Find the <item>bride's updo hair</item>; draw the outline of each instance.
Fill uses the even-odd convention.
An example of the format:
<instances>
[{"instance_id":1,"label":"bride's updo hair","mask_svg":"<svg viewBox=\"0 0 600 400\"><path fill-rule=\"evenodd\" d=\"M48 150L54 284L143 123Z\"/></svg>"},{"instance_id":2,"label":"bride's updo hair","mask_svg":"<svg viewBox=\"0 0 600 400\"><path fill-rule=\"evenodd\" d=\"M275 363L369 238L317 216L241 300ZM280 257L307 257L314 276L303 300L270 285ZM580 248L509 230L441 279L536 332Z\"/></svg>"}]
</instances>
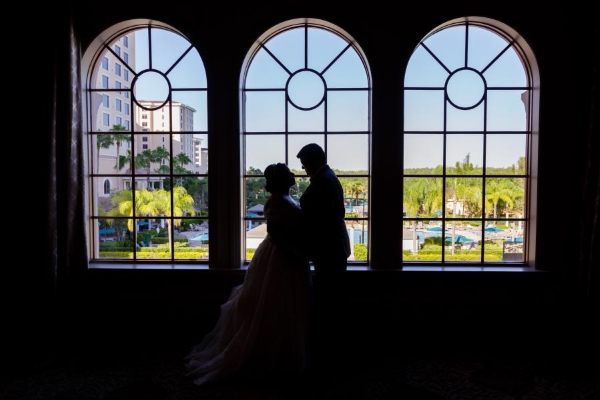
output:
<instances>
[{"instance_id":1,"label":"bride's updo hair","mask_svg":"<svg viewBox=\"0 0 600 400\"><path fill-rule=\"evenodd\" d=\"M266 180L265 190L271 193L288 193L289 188L296 183L294 174L290 170L286 164L282 163L275 163L267 166L264 173Z\"/></svg>"}]
</instances>

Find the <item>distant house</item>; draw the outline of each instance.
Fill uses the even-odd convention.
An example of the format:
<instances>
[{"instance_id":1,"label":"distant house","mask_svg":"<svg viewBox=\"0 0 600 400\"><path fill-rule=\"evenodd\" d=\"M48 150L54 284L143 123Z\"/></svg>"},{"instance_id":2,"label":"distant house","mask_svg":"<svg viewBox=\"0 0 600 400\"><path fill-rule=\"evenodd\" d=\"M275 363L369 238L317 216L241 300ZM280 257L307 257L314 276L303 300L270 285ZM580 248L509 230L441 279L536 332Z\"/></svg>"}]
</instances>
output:
<instances>
[{"instance_id":1,"label":"distant house","mask_svg":"<svg viewBox=\"0 0 600 400\"><path fill-rule=\"evenodd\" d=\"M402 247L403 250L409 250L414 253L418 252L420 247L419 236L419 232L415 231L412 229L403 228L403 232Z\"/></svg>"},{"instance_id":2,"label":"distant house","mask_svg":"<svg viewBox=\"0 0 600 400\"><path fill-rule=\"evenodd\" d=\"M267 223L263 223L251 229L246 232L246 248L252 248L256 249L261 242L263 241L267 234Z\"/></svg>"}]
</instances>

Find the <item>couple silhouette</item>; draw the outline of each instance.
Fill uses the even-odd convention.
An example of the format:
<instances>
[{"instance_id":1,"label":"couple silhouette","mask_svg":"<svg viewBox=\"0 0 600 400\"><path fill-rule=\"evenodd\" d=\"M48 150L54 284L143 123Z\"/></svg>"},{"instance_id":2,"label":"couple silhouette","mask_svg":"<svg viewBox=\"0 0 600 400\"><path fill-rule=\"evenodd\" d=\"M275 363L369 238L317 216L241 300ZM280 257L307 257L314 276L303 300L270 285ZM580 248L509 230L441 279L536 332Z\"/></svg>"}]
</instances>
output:
<instances>
[{"instance_id":1,"label":"couple silhouette","mask_svg":"<svg viewBox=\"0 0 600 400\"><path fill-rule=\"evenodd\" d=\"M289 194L290 188L296 184L295 176L284 163L269 164L265 169L266 189L270 194L264 206L268 234L258 247L247 269L243 283L233 288L227 301L221 305L220 315L214 328L194 346L185 358L187 373L197 385L226 380L236 380L256 383L264 380L284 382L302 376L309 368L320 373L335 369L334 364L342 362L337 342L343 333L343 308L347 263L350 252L350 243L344 220L345 211L343 191L337 176L327 163L325 151L317 144L309 143L296 154L311 181L297 203ZM311 261L314 269L314 280L310 267Z\"/></svg>"}]
</instances>

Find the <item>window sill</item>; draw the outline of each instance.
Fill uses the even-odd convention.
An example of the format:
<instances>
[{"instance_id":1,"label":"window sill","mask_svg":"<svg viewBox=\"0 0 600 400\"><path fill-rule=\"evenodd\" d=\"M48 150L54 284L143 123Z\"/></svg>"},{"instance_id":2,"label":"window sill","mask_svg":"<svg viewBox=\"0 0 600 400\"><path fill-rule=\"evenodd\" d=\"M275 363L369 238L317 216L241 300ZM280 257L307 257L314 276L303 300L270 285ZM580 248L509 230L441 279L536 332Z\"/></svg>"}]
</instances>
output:
<instances>
[{"instance_id":1,"label":"window sill","mask_svg":"<svg viewBox=\"0 0 600 400\"><path fill-rule=\"evenodd\" d=\"M387 270L381 269L372 269L365 265L349 265L347 269L350 272L407 272L416 273L439 272L446 272L450 273L457 272L463 273L467 272L480 273L518 273L545 272L526 266L491 266L487 267L462 265L442 266L405 266L401 269L391 269ZM229 269L225 270L209 269L208 264L176 263L167 264L163 263L158 264L134 263L109 263L95 262L89 264L89 270L194 270L203 270L216 272L217 271L246 271L247 265L242 266L240 269Z\"/></svg>"}]
</instances>

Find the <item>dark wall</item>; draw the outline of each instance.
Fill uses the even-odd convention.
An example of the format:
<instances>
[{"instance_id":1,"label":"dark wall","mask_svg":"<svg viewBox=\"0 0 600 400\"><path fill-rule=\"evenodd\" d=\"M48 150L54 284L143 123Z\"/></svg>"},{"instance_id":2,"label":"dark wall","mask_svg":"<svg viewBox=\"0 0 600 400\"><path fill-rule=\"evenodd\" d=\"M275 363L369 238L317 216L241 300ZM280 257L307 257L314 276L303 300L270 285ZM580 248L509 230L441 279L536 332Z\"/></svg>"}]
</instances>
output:
<instances>
[{"instance_id":1,"label":"dark wall","mask_svg":"<svg viewBox=\"0 0 600 400\"><path fill-rule=\"evenodd\" d=\"M406 9L391 7L390 3L314 2L227 2L166 2L157 6L126 3L98 6L76 1L70 7L83 52L96 36L115 23L128 19L149 18L165 22L180 30L197 48L204 60L209 81L225 89L215 94L222 129L237 129L237 84L244 57L255 39L275 24L297 17L321 18L338 25L355 38L366 53L373 75L373 90L384 93L374 111L379 131L398 132L399 121L397 101L401 96L404 67L416 44L432 29L448 20L469 15L493 17L511 26L527 40L537 56L541 77L540 161L538 227L538 260L541 265L558 265L558 273L473 274L378 271L350 273L350 294L348 298L349 342L361 343L366 352L372 344L405 345L410 339L420 344L412 349L479 350L475 337L504 345L487 347L488 351L506 348L541 351L559 336L566 323L577 333L580 321L565 300L565 276L572 276L578 255L577 243L555 238L555 228L579 226L585 144L577 137L587 128L591 54L584 49L593 48L592 12L573 2L545 2L543 7L525 7L522 1L417 3ZM19 338L26 344L37 337L36 327L57 345L76 350L90 343L104 343L104 348L143 348L147 346L173 346L184 348L195 342L213 323L231 288L243 280L240 271L230 273L207 271L172 271L168 274L152 271L90 271L81 284L78 303L66 302L59 298L45 315L33 315L35 322L28 322L28 334ZM56 51L55 41L67 27L68 6L63 6L66 13L50 20L40 14L32 31L38 37L35 82L38 88L39 119L32 122L40 133L51 130L52 94L55 71L44 67L44 60L67 56ZM35 254L31 266L15 276L16 287L28 288L26 293L49 291L47 268L38 272ZM48 164L49 154L43 150L51 147L46 135L40 135L39 160L42 169ZM533 347L524 344L527 338L546 338ZM52 238L42 238L40 245L52 249ZM395 82L395 87L381 86L380 82ZM14 320L20 323L28 318L22 315ZM383 337L390 340L367 341Z\"/></svg>"}]
</instances>

